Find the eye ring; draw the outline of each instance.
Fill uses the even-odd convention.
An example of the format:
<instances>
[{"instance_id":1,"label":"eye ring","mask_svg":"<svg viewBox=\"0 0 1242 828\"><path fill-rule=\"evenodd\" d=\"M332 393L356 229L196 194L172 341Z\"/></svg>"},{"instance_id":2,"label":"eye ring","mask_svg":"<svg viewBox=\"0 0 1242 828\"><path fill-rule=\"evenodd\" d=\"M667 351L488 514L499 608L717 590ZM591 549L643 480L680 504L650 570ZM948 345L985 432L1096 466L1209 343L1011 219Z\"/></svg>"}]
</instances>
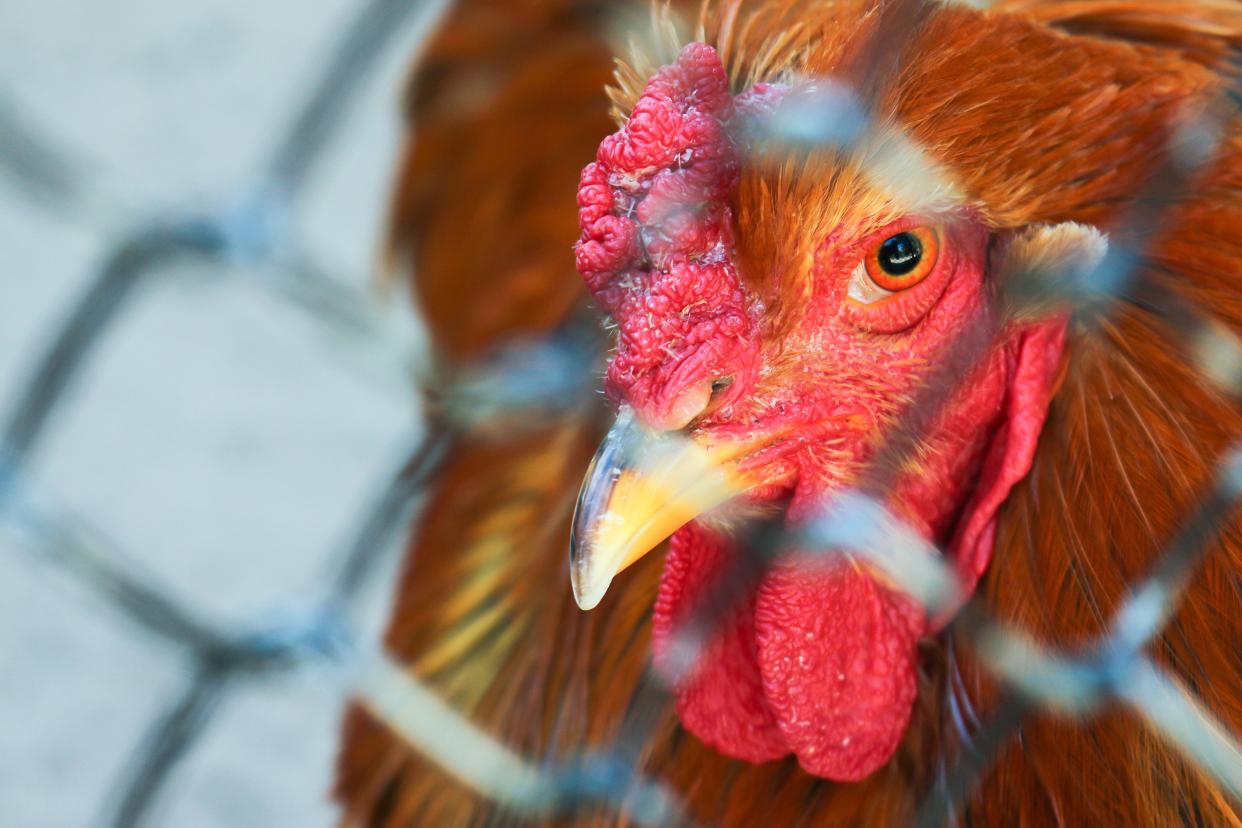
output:
<instances>
[{"instance_id":1,"label":"eye ring","mask_svg":"<svg viewBox=\"0 0 1242 828\"><path fill-rule=\"evenodd\" d=\"M933 270L939 256L940 241L938 231L933 227L921 226L897 233L881 241L864 259L865 270L871 281L882 290L894 293L909 289L923 281Z\"/></svg>"}]
</instances>

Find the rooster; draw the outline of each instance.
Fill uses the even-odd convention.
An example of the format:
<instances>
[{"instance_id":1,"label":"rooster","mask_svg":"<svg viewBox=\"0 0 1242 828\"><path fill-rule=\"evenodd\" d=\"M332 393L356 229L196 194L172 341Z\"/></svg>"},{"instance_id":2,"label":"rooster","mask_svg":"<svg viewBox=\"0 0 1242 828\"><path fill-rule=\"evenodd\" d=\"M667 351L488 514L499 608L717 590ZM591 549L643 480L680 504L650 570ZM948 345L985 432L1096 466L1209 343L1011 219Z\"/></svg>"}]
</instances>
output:
<instances>
[{"instance_id":1,"label":"rooster","mask_svg":"<svg viewBox=\"0 0 1242 828\"><path fill-rule=\"evenodd\" d=\"M421 56L408 98L413 134L392 200L393 265L409 272L445 377L523 339L564 336L592 312L608 317L615 341L587 337L604 355L606 402L589 388L525 423L459 425L412 542L385 645L418 678L515 752L552 762L624 740L627 715L646 704L648 666L674 663L679 629L757 536L748 526L797 526L865 479L933 376L948 389L911 454L888 471L882 505L931 546L993 616L1053 646L1072 648L1099 634L1211 478L1217 457L1242 433L1240 411L1186 359L1159 307L1122 300L1078 314L1066 307L996 308L1005 274L1089 269L1123 241L1142 252L1136 278L1210 310L1228 331L1242 326L1242 118L1220 115L1215 153L1169 203L1157 230L1134 226L1187 126L1222 110L1242 42L1242 7L1233 0L1003 0L989 8L879 0L715 0L672 7L697 25L686 35L657 13L654 36L614 66L610 33L617 6L598 0L461 0ZM702 824L905 826L998 701L1000 690L962 632L859 557L825 559L794 551L764 565L679 680L634 755L639 771L666 782ZM1085 722L1035 715L998 755L955 818L972 826L1242 825L1238 803L1129 714L1114 709ZM507 824L515 818L445 775L358 708L348 713L336 787L347 827ZM1227 524L1151 651L1234 733L1242 728L1242 536ZM842 89L855 96L858 134L846 143L805 146L770 139L764 126ZM986 345L952 382L936 373L957 341L990 319ZM615 809L584 807L562 816L575 825L623 824Z\"/></svg>"}]
</instances>

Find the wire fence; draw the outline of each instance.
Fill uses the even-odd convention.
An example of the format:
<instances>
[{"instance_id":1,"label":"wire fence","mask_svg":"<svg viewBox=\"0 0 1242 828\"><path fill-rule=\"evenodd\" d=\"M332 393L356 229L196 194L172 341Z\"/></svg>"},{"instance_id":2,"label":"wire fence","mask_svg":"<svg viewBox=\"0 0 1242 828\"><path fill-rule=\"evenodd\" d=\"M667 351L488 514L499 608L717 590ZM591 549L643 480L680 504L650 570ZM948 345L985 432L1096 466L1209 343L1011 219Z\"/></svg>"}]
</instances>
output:
<instances>
[{"instance_id":1,"label":"wire fence","mask_svg":"<svg viewBox=\"0 0 1242 828\"><path fill-rule=\"evenodd\" d=\"M609 803L639 825L685 824L691 821L675 791L636 772L633 759L655 723L650 704L632 704L623 744L551 768L538 757L520 757L448 707L404 669L358 638L353 621L361 585L407 520L412 504L451 442L453 426L410 435L408 448L340 550L309 609L296 617L263 615L250 624L221 624L157 581L113 540L46 491L28 470L72 384L86 369L103 336L171 263L189 259L221 266L239 260L269 265L288 275L269 287L341 335L400 358L362 299L318 270L288 232L290 213L347 102L388 40L419 17L424 27L442 11L442 0L370 0L337 44L315 88L256 175L214 211L171 216L122 228L65 322L32 368L0 438L0 523L22 548L81 582L139 627L173 643L194 665L182 691L155 716L105 807L102 823L119 828L147 824L179 761L195 748L222 700L265 675L314 665L329 671L375 715L417 750L477 791L533 818L585 801ZM730 604L711 597L738 594L790 549L863 557L935 615L948 613L1008 692L924 804L917 825L944 825L1013 733L1035 712L1052 711L1085 719L1115 705L1127 706L1242 803L1242 749L1233 735L1146 652L1175 609L1186 584L1242 495L1242 444L1219 457L1217 478L1160 552L1149 579L1135 586L1104 636L1071 652L1049 649L993 619L979 600L968 600L941 553L882 505L889 474L917 449L931 417L994 340L996 327L986 322L968 329L946 350L865 478L814 520L757 535L752 555L725 571L677 634L667 663L648 671L650 687L673 687L690 670ZM1052 299L1073 305L1085 319L1119 301L1157 307L1205 378L1234 400L1242 395L1242 349L1235 337L1203 310L1143 279L1138 265L1168 206L1214 155L1228 111L1209 112L1175 135L1167 166L1157 171L1100 263L1072 271L1041 269L1004 275L1010 307L1040 307ZM595 362L563 334L459 378L440 410L464 424L503 412L555 404L566 388L594 380ZM0 163L22 193L66 216L94 219L107 201L52 138L32 131L13 109L0 109ZM761 126L770 140L847 148L871 127L868 118L867 84L839 85L778 110ZM924 18L922 0L903 0L890 5L868 44L874 56ZM559 380L550 384L496 383L488 378L513 374L514 363ZM934 181L940 172L923 160L917 175L903 164L903 188Z\"/></svg>"}]
</instances>

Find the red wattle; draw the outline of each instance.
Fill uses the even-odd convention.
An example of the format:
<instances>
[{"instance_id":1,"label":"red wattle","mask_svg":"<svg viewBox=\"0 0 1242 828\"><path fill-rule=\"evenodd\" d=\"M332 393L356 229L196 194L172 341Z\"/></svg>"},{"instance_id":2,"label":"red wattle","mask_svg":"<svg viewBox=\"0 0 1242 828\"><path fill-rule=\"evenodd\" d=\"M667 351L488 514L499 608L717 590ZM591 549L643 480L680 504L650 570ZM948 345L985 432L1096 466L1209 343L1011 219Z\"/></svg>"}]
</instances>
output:
<instances>
[{"instance_id":1,"label":"red wattle","mask_svg":"<svg viewBox=\"0 0 1242 828\"><path fill-rule=\"evenodd\" d=\"M916 642L923 629L923 612L910 600L893 593L847 563L829 567L804 563L783 565L765 578L756 595L743 605L700 654L695 672L678 687L677 710L685 728L726 755L759 762L794 753L804 768L815 775L842 781L861 779L888 760L904 732L916 690L915 673ZM655 608L653 637L657 664L666 658L674 630L714 580L730 552L726 540L692 523L673 536Z\"/></svg>"},{"instance_id":2,"label":"red wattle","mask_svg":"<svg viewBox=\"0 0 1242 828\"><path fill-rule=\"evenodd\" d=\"M781 565L764 580L757 597L754 624L759 665L764 681L765 695L789 748L808 772L837 781L861 780L889 760L905 732L916 693L916 643L924 628L923 611L910 599L887 589L847 560L838 559L832 564L804 561Z\"/></svg>"},{"instance_id":3,"label":"red wattle","mask_svg":"<svg viewBox=\"0 0 1242 828\"><path fill-rule=\"evenodd\" d=\"M753 627L754 601L752 597L701 652L694 673L678 687L677 710L684 727L706 743L729 756L755 762L778 758L790 752L766 699L758 666ZM702 596L703 590L718 576L728 550L722 538L692 523L677 532L671 539L654 611L653 644L657 666L663 662L676 627Z\"/></svg>"}]
</instances>

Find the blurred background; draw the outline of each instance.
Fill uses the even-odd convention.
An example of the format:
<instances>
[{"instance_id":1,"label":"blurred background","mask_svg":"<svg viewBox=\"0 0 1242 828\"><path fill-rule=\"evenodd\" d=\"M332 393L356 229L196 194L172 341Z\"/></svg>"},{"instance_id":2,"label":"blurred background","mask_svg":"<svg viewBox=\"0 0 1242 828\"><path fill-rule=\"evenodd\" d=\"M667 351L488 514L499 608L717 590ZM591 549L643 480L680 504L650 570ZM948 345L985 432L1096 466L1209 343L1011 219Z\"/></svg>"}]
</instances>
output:
<instances>
[{"instance_id":1,"label":"blurred background","mask_svg":"<svg viewBox=\"0 0 1242 828\"><path fill-rule=\"evenodd\" d=\"M152 265L94 345L9 478L10 520L0 520L0 825L10 828L62 828L113 823L140 753L190 680L185 650L135 624L85 581L53 562L35 532L23 531L13 492L32 488L115 546L114 558L224 630L296 616L314 605L325 574L417 434L418 412L408 375L419 347L412 317L399 297L382 303L374 279L389 178L402 134L400 95L404 72L437 4L319 0L161 2L157 0L0 0L0 392L0 414L10 425L49 346L120 244L168 217L205 215L208 227L227 231L206 258L178 257ZM331 826L335 813L328 799L342 695L331 678L313 670L273 670L218 700L213 722L168 778L151 823L186 827ZM323 147L279 148L325 73L341 79L331 63L360 13L373 15L371 28L356 40L346 74L352 82L321 115ZM395 554L390 550L357 588L359 621L372 638L383 617ZM292 156L302 165L285 180L270 171Z\"/></svg>"}]
</instances>

